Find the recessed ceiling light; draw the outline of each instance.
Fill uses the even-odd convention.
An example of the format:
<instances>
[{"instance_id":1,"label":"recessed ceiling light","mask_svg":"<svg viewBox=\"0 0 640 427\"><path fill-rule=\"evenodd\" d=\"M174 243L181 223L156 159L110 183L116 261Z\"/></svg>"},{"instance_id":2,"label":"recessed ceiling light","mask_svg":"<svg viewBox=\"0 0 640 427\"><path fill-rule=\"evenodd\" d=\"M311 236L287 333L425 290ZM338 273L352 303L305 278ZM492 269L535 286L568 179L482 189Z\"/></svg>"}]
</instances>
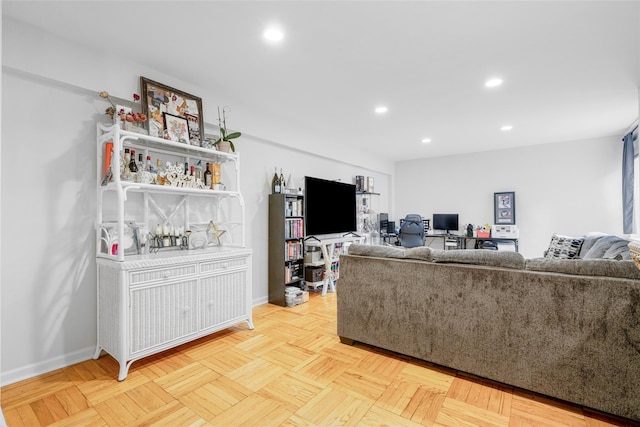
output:
<instances>
[{"instance_id":1,"label":"recessed ceiling light","mask_svg":"<svg viewBox=\"0 0 640 427\"><path fill-rule=\"evenodd\" d=\"M268 28L263 34L264 37L269 41L275 42L283 40L284 34L280 29L273 27L272 28Z\"/></svg>"},{"instance_id":2,"label":"recessed ceiling light","mask_svg":"<svg viewBox=\"0 0 640 427\"><path fill-rule=\"evenodd\" d=\"M429 138L423 138L421 142L425 144L427 144L431 142L432 140Z\"/></svg>"},{"instance_id":3,"label":"recessed ceiling light","mask_svg":"<svg viewBox=\"0 0 640 427\"><path fill-rule=\"evenodd\" d=\"M495 87L500 86L503 82L503 80L499 78L492 78L485 82L485 86L488 87Z\"/></svg>"},{"instance_id":4,"label":"recessed ceiling light","mask_svg":"<svg viewBox=\"0 0 640 427\"><path fill-rule=\"evenodd\" d=\"M513 129L513 126L509 125L505 125L500 128L501 131L509 131Z\"/></svg>"},{"instance_id":5,"label":"recessed ceiling light","mask_svg":"<svg viewBox=\"0 0 640 427\"><path fill-rule=\"evenodd\" d=\"M385 106L379 106L375 108L375 112L379 114L383 114L387 112L388 110L389 109Z\"/></svg>"}]
</instances>

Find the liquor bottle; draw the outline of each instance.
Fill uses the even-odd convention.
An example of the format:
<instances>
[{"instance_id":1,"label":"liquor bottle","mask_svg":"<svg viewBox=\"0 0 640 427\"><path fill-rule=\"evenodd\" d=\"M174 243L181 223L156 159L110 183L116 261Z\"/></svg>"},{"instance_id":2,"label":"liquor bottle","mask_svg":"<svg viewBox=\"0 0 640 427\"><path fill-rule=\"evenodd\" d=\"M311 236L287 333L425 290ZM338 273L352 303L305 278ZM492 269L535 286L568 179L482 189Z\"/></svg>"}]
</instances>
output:
<instances>
[{"instance_id":1,"label":"liquor bottle","mask_svg":"<svg viewBox=\"0 0 640 427\"><path fill-rule=\"evenodd\" d=\"M204 179L205 187L207 188L211 188L212 186L212 174L210 169L210 165L208 162L206 165L206 169L204 173Z\"/></svg>"},{"instance_id":2,"label":"liquor bottle","mask_svg":"<svg viewBox=\"0 0 640 427\"><path fill-rule=\"evenodd\" d=\"M160 158L157 159L156 168L156 173L158 173L162 171L162 162Z\"/></svg>"},{"instance_id":3,"label":"liquor bottle","mask_svg":"<svg viewBox=\"0 0 640 427\"><path fill-rule=\"evenodd\" d=\"M130 152L131 156L130 154L129 171L132 173L136 173L138 172L138 168L135 159L135 150L131 149Z\"/></svg>"},{"instance_id":4,"label":"liquor bottle","mask_svg":"<svg viewBox=\"0 0 640 427\"><path fill-rule=\"evenodd\" d=\"M129 171L129 165L131 157L130 154L130 150L127 148L125 148L121 170L121 179L128 179Z\"/></svg>"},{"instance_id":5,"label":"liquor bottle","mask_svg":"<svg viewBox=\"0 0 640 427\"><path fill-rule=\"evenodd\" d=\"M146 160L145 167L144 165L144 170L148 172L152 172L151 160L151 156L147 155Z\"/></svg>"},{"instance_id":6,"label":"liquor bottle","mask_svg":"<svg viewBox=\"0 0 640 427\"><path fill-rule=\"evenodd\" d=\"M139 153L138 158L137 167L140 172L145 170L145 168L143 160L143 154L141 153Z\"/></svg>"},{"instance_id":7,"label":"liquor bottle","mask_svg":"<svg viewBox=\"0 0 640 427\"><path fill-rule=\"evenodd\" d=\"M203 169L202 168L201 160L199 160L195 167L195 177L196 179L200 179L200 181L204 181Z\"/></svg>"},{"instance_id":8,"label":"liquor bottle","mask_svg":"<svg viewBox=\"0 0 640 427\"><path fill-rule=\"evenodd\" d=\"M189 175L189 167L188 162L185 162L184 165L184 175L187 176Z\"/></svg>"},{"instance_id":9,"label":"liquor bottle","mask_svg":"<svg viewBox=\"0 0 640 427\"><path fill-rule=\"evenodd\" d=\"M273 194L277 194L281 193L280 180L277 173L277 167L275 167L274 170L274 175L272 181L272 192Z\"/></svg>"},{"instance_id":10,"label":"liquor bottle","mask_svg":"<svg viewBox=\"0 0 640 427\"><path fill-rule=\"evenodd\" d=\"M286 191L286 182L284 177L282 168L281 167L280 174L280 185L281 193L285 193Z\"/></svg>"},{"instance_id":11,"label":"liquor bottle","mask_svg":"<svg viewBox=\"0 0 640 427\"><path fill-rule=\"evenodd\" d=\"M194 166L190 166L190 175L191 177L195 177L195 168Z\"/></svg>"}]
</instances>

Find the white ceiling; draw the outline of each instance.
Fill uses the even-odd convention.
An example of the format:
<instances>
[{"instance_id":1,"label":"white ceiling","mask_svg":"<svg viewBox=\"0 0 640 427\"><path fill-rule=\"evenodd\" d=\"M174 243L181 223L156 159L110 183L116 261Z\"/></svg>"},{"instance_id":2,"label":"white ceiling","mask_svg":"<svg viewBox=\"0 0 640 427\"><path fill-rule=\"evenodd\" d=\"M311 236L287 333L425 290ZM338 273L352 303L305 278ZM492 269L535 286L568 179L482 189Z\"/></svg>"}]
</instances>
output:
<instances>
[{"instance_id":1,"label":"white ceiling","mask_svg":"<svg viewBox=\"0 0 640 427\"><path fill-rule=\"evenodd\" d=\"M638 116L640 37L640 4L636 1L284 1L135 1L117 2L79 1L3 1L3 15L97 49L114 52L212 90L231 107L233 120L230 126L251 135L292 146L300 139L337 147L348 145L361 152L396 160L456 154L622 134ZM261 34L269 23L278 23L286 33L283 42L276 46L265 43ZM484 81L493 76L501 77L505 84L495 89L484 88ZM375 115L374 106L385 103L390 111L384 116ZM505 123L514 126L510 133L499 130ZM425 136L433 139L429 145L420 143Z\"/></svg>"}]
</instances>

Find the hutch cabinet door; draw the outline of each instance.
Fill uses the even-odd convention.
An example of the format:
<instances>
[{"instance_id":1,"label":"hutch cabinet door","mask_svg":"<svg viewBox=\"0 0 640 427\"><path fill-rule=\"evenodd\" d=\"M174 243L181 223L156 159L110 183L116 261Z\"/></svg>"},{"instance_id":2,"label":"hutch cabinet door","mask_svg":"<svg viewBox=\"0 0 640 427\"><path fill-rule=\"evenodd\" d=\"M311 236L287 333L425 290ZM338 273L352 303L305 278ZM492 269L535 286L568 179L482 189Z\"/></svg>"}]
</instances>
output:
<instances>
[{"instance_id":1,"label":"hutch cabinet door","mask_svg":"<svg viewBox=\"0 0 640 427\"><path fill-rule=\"evenodd\" d=\"M130 354L134 354L172 341L197 332L198 328L197 307L197 292L198 280L194 279L148 287L131 287L130 324Z\"/></svg>"},{"instance_id":2,"label":"hutch cabinet door","mask_svg":"<svg viewBox=\"0 0 640 427\"><path fill-rule=\"evenodd\" d=\"M247 270L240 270L207 277L201 278L201 328L205 329L219 325L223 323L239 319L246 319L248 314L247 311Z\"/></svg>"}]
</instances>

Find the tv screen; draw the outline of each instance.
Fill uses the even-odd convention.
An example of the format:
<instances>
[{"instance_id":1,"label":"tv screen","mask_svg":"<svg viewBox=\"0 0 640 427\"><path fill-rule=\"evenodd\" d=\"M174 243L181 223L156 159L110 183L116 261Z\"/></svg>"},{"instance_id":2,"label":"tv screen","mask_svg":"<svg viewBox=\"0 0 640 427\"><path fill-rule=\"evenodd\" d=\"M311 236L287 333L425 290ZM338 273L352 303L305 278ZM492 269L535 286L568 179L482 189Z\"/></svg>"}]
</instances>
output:
<instances>
[{"instance_id":1,"label":"tv screen","mask_svg":"<svg viewBox=\"0 0 640 427\"><path fill-rule=\"evenodd\" d=\"M458 214L433 214L433 227L435 230L454 231L458 231L459 227L458 218Z\"/></svg>"},{"instance_id":2,"label":"tv screen","mask_svg":"<svg viewBox=\"0 0 640 427\"><path fill-rule=\"evenodd\" d=\"M305 220L306 232L307 236L352 232L356 231L356 185L310 177L305 177Z\"/></svg>"}]
</instances>

